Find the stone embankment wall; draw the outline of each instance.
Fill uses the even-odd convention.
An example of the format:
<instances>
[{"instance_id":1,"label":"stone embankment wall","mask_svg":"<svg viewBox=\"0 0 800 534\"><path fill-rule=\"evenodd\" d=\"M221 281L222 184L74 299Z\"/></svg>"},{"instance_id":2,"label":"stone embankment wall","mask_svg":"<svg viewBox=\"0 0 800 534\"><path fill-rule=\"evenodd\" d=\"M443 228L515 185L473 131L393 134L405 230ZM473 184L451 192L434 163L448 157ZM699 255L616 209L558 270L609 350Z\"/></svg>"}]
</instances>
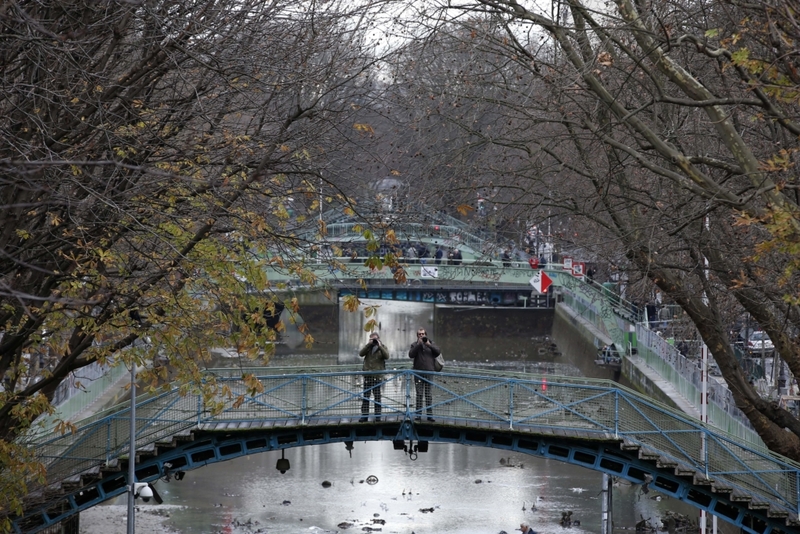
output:
<instances>
[{"instance_id":1,"label":"stone embankment wall","mask_svg":"<svg viewBox=\"0 0 800 534\"><path fill-rule=\"evenodd\" d=\"M436 306L434 314L435 329L439 336L456 337L466 332L488 338L507 336L520 337L548 336L552 333L554 312L552 308L491 307Z\"/></svg>"},{"instance_id":2,"label":"stone embankment wall","mask_svg":"<svg viewBox=\"0 0 800 534\"><path fill-rule=\"evenodd\" d=\"M567 305L557 304L552 333L552 337L564 356L566 361L577 367L586 377L619 380L619 372L612 369L601 367L595 364L599 349L605 345L611 343L610 339L601 332L596 329L593 325L576 314Z\"/></svg>"}]
</instances>

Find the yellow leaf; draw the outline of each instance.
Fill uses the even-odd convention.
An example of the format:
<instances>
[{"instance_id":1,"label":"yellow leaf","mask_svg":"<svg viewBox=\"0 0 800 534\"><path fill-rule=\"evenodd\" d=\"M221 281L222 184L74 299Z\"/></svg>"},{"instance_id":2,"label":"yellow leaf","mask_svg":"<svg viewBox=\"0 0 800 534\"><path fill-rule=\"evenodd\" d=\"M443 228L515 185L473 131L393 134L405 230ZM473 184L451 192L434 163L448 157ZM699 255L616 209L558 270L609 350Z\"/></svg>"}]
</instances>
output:
<instances>
[{"instance_id":1,"label":"yellow leaf","mask_svg":"<svg viewBox=\"0 0 800 534\"><path fill-rule=\"evenodd\" d=\"M407 280L407 278L405 270L401 267L397 268L393 274L393 278L394 278L396 284L404 284Z\"/></svg>"},{"instance_id":2,"label":"yellow leaf","mask_svg":"<svg viewBox=\"0 0 800 534\"><path fill-rule=\"evenodd\" d=\"M611 55L607 52L601 52L597 57L598 63L605 66L610 66L613 64L613 60Z\"/></svg>"},{"instance_id":3,"label":"yellow leaf","mask_svg":"<svg viewBox=\"0 0 800 534\"><path fill-rule=\"evenodd\" d=\"M357 311L359 306L359 302L358 298L354 295L348 295L343 298L342 303L343 307L346 311L353 312Z\"/></svg>"},{"instance_id":4,"label":"yellow leaf","mask_svg":"<svg viewBox=\"0 0 800 534\"><path fill-rule=\"evenodd\" d=\"M466 216L470 211L474 211L474 209L472 206L465 204L461 204L456 207L456 209L462 216Z\"/></svg>"},{"instance_id":5,"label":"yellow leaf","mask_svg":"<svg viewBox=\"0 0 800 534\"><path fill-rule=\"evenodd\" d=\"M356 131L358 131L367 133L375 135L374 134L374 130L370 125L366 124L357 123L353 126Z\"/></svg>"}]
</instances>

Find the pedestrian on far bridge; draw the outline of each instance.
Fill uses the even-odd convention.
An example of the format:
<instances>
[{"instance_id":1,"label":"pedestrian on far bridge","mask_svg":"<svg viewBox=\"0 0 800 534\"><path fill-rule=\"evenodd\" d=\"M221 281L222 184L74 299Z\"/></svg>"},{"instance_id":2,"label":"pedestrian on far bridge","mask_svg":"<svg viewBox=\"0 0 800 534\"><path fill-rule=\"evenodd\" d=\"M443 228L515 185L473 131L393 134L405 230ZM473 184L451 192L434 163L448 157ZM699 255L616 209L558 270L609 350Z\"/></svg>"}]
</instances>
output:
<instances>
[{"instance_id":1,"label":"pedestrian on far bridge","mask_svg":"<svg viewBox=\"0 0 800 534\"><path fill-rule=\"evenodd\" d=\"M504 249L502 255L502 261L503 267L511 267L511 263L512 259L510 253L508 249Z\"/></svg>"},{"instance_id":2,"label":"pedestrian on far bridge","mask_svg":"<svg viewBox=\"0 0 800 534\"><path fill-rule=\"evenodd\" d=\"M443 259L444 255L444 251L441 245L438 245L435 254L435 264L438 265L442 264Z\"/></svg>"},{"instance_id":3,"label":"pedestrian on far bridge","mask_svg":"<svg viewBox=\"0 0 800 534\"><path fill-rule=\"evenodd\" d=\"M416 245L409 244L406 251L406 256L408 264L413 264L417 263L418 252Z\"/></svg>"},{"instance_id":4,"label":"pedestrian on far bridge","mask_svg":"<svg viewBox=\"0 0 800 534\"><path fill-rule=\"evenodd\" d=\"M427 264L431 256L430 251L427 245L422 242L419 247L418 254L420 264Z\"/></svg>"}]
</instances>

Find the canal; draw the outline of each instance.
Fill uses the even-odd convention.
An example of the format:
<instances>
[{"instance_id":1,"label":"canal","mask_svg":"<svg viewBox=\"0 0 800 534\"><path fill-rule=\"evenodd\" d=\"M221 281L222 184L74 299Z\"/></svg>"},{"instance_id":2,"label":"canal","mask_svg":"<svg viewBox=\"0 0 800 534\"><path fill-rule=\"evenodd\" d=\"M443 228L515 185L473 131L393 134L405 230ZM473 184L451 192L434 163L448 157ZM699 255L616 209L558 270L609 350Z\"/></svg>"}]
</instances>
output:
<instances>
[{"instance_id":1,"label":"canal","mask_svg":"<svg viewBox=\"0 0 800 534\"><path fill-rule=\"evenodd\" d=\"M181 533L277 533L374 532L408 534L481 534L512 533L524 521L541 534L564 533L561 518L569 511L574 524L566 530L575 534L601 532L601 473L558 462L488 448L430 443L429 452L414 456L393 449L392 442L356 442L350 451L342 443L286 450L285 455L291 466L283 475L275 468L280 452L263 453L189 471L183 481L159 482L157 488L169 507L169 525ZM491 327L491 312L465 308L449 310L453 318L443 334L437 335L432 304L380 301L364 301L377 307L380 339L390 348L390 364L406 361L408 348L418 327L426 328L430 337L441 347L449 365L536 372L552 375L593 375L597 378L614 378L609 370L592 367L561 352L547 334L508 329L504 334ZM321 342L308 349L292 331L271 365L333 365L358 363L357 353L368 338L363 314L338 310L338 332L317 333ZM700 514L697 509L621 481L613 485L613 521L615 532L633 531L636 524L644 520L657 527L665 514L676 513L695 519ZM236 359L220 358L218 365L236 366ZM454 313L480 315L463 322Z\"/></svg>"}]
</instances>

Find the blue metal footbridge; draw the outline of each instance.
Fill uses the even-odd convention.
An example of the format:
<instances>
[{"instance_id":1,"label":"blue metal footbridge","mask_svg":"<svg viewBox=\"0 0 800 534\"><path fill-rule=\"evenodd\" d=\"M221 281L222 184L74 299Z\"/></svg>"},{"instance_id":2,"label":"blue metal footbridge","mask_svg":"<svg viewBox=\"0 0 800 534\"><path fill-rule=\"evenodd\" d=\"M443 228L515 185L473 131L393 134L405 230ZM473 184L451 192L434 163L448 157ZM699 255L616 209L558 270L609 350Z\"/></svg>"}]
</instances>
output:
<instances>
[{"instance_id":1,"label":"blue metal footbridge","mask_svg":"<svg viewBox=\"0 0 800 534\"><path fill-rule=\"evenodd\" d=\"M228 394L207 403L198 395L184 394L176 388L137 401L135 482L147 482L246 455L327 443L386 440L424 454L430 441L509 450L577 465L645 486L714 514L750 533L800 532L800 466L765 449L748 447L733 436L715 430L683 414L610 381L453 368L440 373L421 373L404 367L380 372L382 419L362 421L363 383L368 373L344 366L328 368L268 368L209 371ZM123 404L77 423L75 432L57 436L47 432L26 438L30 447L47 467L47 485L30 494L24 515L12 519L15 532L38 532L128 490L129 405ZM432 414L416 408L415 380L430 383L433 397ZM245 373L258 377L256 394L242 378Z\"/></svg>"}]
</instances>

